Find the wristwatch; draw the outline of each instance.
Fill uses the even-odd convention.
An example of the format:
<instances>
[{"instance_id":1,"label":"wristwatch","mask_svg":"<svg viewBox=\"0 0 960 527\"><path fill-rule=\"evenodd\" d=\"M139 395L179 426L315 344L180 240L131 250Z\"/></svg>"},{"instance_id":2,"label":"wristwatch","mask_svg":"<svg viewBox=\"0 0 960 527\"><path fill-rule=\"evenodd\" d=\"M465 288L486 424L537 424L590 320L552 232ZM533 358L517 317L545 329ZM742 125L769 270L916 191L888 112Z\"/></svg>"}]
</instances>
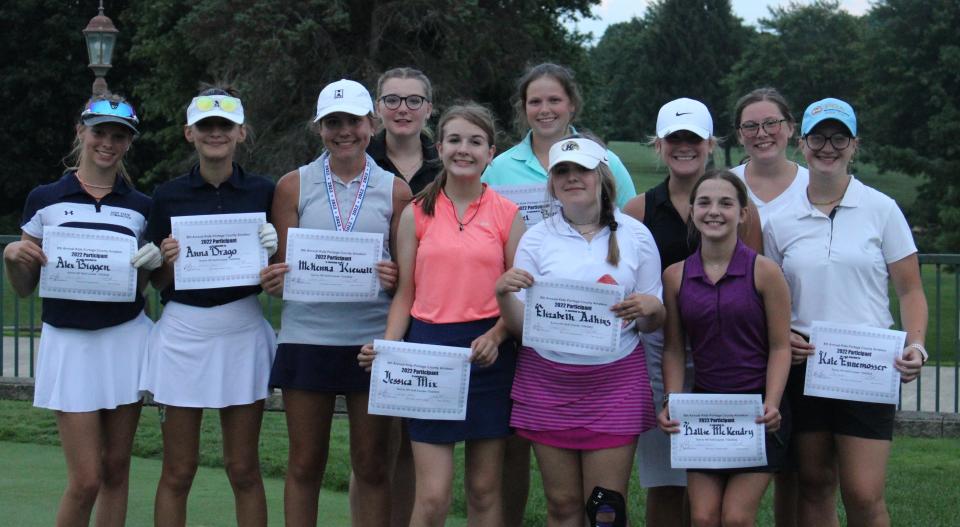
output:
<instances>
[{"instance_id":1,"label":"wristwatch","mask_svg":"<svg viewBox=\"0 0 960 527\"><path fill-rule=\"evenodd\" d=\"M923 344L918 342L914 342L906 346L905 350L906 349L912 348L917 350L920 354L922 359L922 364L924 364L928 361L929 355Z\"/></svg>"}]
</instances>

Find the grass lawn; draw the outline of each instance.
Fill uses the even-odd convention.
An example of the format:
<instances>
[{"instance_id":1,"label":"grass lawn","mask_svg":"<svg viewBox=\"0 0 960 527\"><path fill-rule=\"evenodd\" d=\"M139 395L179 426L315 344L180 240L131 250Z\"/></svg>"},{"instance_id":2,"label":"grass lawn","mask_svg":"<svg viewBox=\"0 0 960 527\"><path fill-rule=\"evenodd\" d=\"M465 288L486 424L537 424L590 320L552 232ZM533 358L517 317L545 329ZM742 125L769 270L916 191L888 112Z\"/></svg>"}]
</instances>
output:
<instances>
[{"instance_id":1,"label":"grass lawn","mask_svg":"<svg viewBox=\"0 0 960 527\"><path fill-rule=\"evenodd\" d=\"M63 487L65 471L52 412L32 408L27 402L0 401L0 466L5 467L0 476L0 510L11 517L37 519L35 523L17 523L24 525L49 525ZM893 525L904 526L955 525L956 504L960 501L960 439L925 439L898 437L894 442L888 473L887 496ZM199 473L191 499L191 525L233 525L232 497L220 457L221 440L218 421L213 412L207 412L204 419L201 446L201 466L212 467ZM156 408L145 408L135 441L131 491L130 525L149 524L153 495L159 474L160 438ZM347 420L337 419L332 430L330 459L324 482L321 509L325 525L347 525L347 498L345 492L348 479ZM282 482L287 454L287 437L282 413L270 412L265 416L260 447L272 525L280 525L282 513ZM531 489L525 525L545 525L545 505L539 471L531 465ZM446 525L464 525L463 470L462 449L458 449L453 516ZM644 497L633 474L630 495L630 514L633 525L642 526ZM758 525L772 525L769 490L761 508Z\"/></svg>"}]
</instances>

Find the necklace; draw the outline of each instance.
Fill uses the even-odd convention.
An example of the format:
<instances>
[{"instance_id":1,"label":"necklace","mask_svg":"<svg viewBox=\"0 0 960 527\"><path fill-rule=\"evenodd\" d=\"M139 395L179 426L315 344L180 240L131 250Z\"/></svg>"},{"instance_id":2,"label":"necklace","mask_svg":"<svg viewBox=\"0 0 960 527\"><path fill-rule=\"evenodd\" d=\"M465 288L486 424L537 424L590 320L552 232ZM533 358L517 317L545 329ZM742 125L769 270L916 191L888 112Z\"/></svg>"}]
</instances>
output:
<instances>
[{"instance_id":1,"label":"necklace","mask_svg":"<svg viewBox=\"0 0 960 527\"><path fill-rule=\"evenodd\" d=\"M476 217L479 211L484 195L486 187L483 187L481 191L480 197L476 208L473 213L468 220L464 221L460 221L459 216L458 218L456 207L452 200L449 198L444 189L444 193L447 197L451 204L455 219L458 225L461 232L464 230L464 227L471 223Z\"/></svg>"},{"instance_id":2,"label":"necklace","mask_svg":"<svg viewBox=\"0 0 960 527\"><path fill-rule=\"evenodd\" d=\"M600 231L603 227L602 226L598 226L596 228L589 230L585 231L581 231L574 229L582 236L588 236L596 233Z\"/></svg>"},{"instance_id":3,"label":"necklace","mask_svg":"<svg viewBox=\"0 0 960 527\"><path fill-rule=\"evenodd\" d=\"M849 185L849 178L844 188L839 197L828 201L818 202L815 201L810 197L809 186L807 187L806 192L807 198L809 202L813 205L818 206L822 206L831 205L838 202L842 200Z\"/></svg>"},{"instance_id":4,"label":"necklace","mask_svg":"<svg viewBox=\"0 0 960 527\"><path fill-rule=\"evenodd\" d=\"M80 176L78 172L75 175L77 179L83 187L85 187L104 190L109 189L113 189L114 185L96 185L85 182Z\"/></svg>"},{"instance_id":5,"label":"necklace","mask_svg":"<svg viewBox=\"0 0 960 527\"><path fill-rule=\"evenodd\" d=\"M569 224L575 226L591 225L595 224L599 222L599 214L596 218L589 221L579 223L574 221L570 219L564 214L562 214L563 219Z\"/></svg>"}]
</instances>

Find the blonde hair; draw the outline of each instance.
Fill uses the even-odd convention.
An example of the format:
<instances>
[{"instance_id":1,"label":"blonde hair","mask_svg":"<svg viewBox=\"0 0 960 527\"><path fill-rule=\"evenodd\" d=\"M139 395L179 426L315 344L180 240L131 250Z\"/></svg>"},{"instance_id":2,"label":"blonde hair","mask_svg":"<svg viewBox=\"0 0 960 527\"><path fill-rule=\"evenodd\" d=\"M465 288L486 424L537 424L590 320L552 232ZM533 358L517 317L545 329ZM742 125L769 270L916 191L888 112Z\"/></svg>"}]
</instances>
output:
<instances>
[{"instance_id":1,"label":"blonde hair","mask_svg":"<svg viewBox=\"0 0 960 527\"><path fill-rule=\"evenodd\" d=\"M78 170L83 158L83 141L81 138L83 132L89 127L83 123L79 115L76 126L77 133L74 139L71 150L63 159L62 161L68 170ZM127 102L122 96L110 93L96 94L90 98L81 110L81 114L87 106L98 101L105 100L115 103ZM133 183L122 159L118 163L117 174L129 185L133 188ZM134 135L130 132L131 137Z\"/></svg>"}]
</instances>

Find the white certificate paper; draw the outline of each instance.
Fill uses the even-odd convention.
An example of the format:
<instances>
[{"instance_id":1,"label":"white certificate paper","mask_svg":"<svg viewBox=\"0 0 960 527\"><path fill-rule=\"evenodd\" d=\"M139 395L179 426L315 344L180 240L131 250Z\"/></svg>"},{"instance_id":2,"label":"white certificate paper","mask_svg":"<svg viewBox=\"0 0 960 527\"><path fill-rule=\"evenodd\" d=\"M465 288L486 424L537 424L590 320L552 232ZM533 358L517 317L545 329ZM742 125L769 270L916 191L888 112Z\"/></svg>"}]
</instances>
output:
<instances>
[{"instance_id":1,"label":"white certificate paper","mask_svg":"<svg viewBox=\"0 0 960 527\"><path fill-rule=\"evenodd\" d=\"M571 280L554 279L550 280L537 280L534 285L526 290L525 310L523 330L523 345L535 348L539 346L556 352L599 357L604 357L619 353L621 322L610 310L611 306L623 300L624 292L623 286Z\"/></svg>"},{"instance_id":2,"label":"white certificate paper","mask_svg":"<svg viewBox=\"0 0 960 527\"><path fill-rule=\"evenodd\" d=\"M267 254L259 240L259 228L266 220L265 213L254 213L184 216L171 218L172 235L179 242L180 253L174 264L175 289L184 290L259 285L259 271L267 265Z\"/></svg>"},{"instance_id":3,"label":"white certificate paper","mask_svg":"<svg viewBox=\"0 0 960 527\"><path fill-rule=\"evenodd\" d=\"M669 400L670 418L680 422L680 432L671 435L671 467L676 468L693 468L708 469L762 466L767 463L765 444L765 424L755 422L756 418L764 414L761 394L671 394Z\"/></svg>"},{"instance_id":4,"label":"white certificate paper","mask_svg":"<svg viewBox=\"0 0 960 527\"><path fill-rule=\"evenodd\" d=\"M546 216L550 205L550 201L545 184L532 184L528 185L508 185L492 187L496 192L517 205L522 218L528 228L542 221Z\"/></svg>"},{"instance_id":5,"label":"white certificate paper","mask_svg":"<svg viewBox=\"0 0 960 527\"><path fill-rule=\"evenodd\" d=\"M286 262L290 268L284 279L283 299L305 302L356 302L376 299L380 289L375 267L382 255L383 233L340 232L336 231L295 228L289 228L287 238Z\"/></svg>"},{"instance_id":6,"label":"white certificate paper","mask_svg":"<svg viewBox=\"0 0 960 527\"><path fill-rule=\"evenodd\" d=\"M374 340L376 355L372 365L368 407L369 414L440 420L465 420L470 375L469 348L463 348L380 340Z\"/></svg>"},{"instance_id":7,"label":"white certificate paper","mask_svg":"<svg viewBox=\"0 0 960 527\"><path fill-rule=\"evenodd\" d=\"M137 289L137 271L130 262L137 249L137 241L134 237L110 231L64 227L44 227L42 249L47 258L47 264L40 269L39 295L44 298L54 298L74 300L116 302L131 302L135 300Z\"/></svg>"},{"instance_id":8,"label":"white certificate paper","mask_svg":"<svg viewBox=\"0 0 960 527\"><path fill-rule=\"evenodd\" d=\"M811 342L815 348L814 354L807 359L804 394L819 397L879 403L898 404L901 377L895 367L895 359L901 357L907 333L900 331L818 321L814 321L811 330Z\"/></svg>"}]
</instances>

